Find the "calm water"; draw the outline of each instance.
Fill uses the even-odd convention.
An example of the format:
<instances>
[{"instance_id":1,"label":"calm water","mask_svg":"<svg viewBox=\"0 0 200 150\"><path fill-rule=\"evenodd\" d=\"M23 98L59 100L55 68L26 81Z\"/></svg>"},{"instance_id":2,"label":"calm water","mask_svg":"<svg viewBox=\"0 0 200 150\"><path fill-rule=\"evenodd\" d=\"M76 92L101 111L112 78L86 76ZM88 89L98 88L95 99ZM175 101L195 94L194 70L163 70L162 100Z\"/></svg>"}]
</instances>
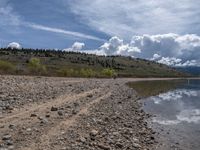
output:
<instances>
[{"instance_id":1,"label":"calm water","mask_svg":"<svg viewBox=\"0 0 200 150\"><path fill-rule=\"evenodd\" d=\"M200 80L185 80L180 82L171 82L167 84L168 88L164 88L165 84L161 83L162 87L159 87L158 92L163 86L164 91L154 94L156 96L145 96L148 98L144 98L144 110L148 113L153 114L153 117L149 124L153 129L159 133L157 136L157 140L161 143L157 149L162 150L176 149L191 150L200 150ZM156 86L151 87L155 90ZM170 90L170 84L173 85ZM158 82L155 84L159 84Z\"/></svg>"}]
</instances>

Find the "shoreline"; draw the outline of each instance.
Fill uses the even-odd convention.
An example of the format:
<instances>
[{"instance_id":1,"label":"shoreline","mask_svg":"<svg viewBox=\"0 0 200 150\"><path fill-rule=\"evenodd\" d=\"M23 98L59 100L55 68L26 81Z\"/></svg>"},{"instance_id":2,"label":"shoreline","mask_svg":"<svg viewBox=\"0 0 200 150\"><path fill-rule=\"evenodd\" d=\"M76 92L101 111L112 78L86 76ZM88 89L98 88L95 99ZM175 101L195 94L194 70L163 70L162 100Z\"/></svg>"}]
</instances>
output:
<instances>
[{"instance_id":1,"label":"shoreline","mask_svg":"<svg viewBox=\"0 0 200 150\"><path fill-rule=\"evenodd\" d=\"M150 78L152 79L136 78L98 79L74 78L37 77L17 76L0 76L1 80L0 93L1 93L0 110L0 132L0 148L29 149L33 149L37 150L42 149L97 149L122 149L126 148L133 149L153 149L156 143L154 136L155 133L147 126L147 120L150 116L141 109L142 108L140 99L135 91L127 86L126 83L129 82L149 80L163 80L178 79L176 78ZM8 139L4 140L6 135Z\"/></svg>"}]
</instances>

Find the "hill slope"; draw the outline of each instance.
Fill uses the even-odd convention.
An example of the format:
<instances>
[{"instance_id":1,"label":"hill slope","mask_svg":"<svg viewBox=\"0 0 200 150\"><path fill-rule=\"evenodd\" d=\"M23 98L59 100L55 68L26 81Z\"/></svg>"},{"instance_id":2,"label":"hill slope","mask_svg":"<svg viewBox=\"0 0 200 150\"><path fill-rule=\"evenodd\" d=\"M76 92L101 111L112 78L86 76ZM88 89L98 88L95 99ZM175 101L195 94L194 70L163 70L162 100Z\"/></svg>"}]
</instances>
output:
<instances>
[{"instance_id":1,"label":"hill slope","mask_svg":"<svg viewBox=\"0 0 200 150\"><path fill-rule=\"evenodd\" d=\"M183 67L175 68L178 70L182 72L188 73L195 76L200 76L200 67L196 67L195 66L191 67Z\"/></svg>"},{"instance_id":2,"label":"hill slope","mask_svg":"<svg viewBox=\"0 0 200 150\"><path fill-rule=\"evenodd\" d=\"M135 58L119 56L98 56L90 54L70 52L57 51L49 50L41 50L25 49L19 50L3 48L0 51L0 74L14 74L37 75L60 76L75 76L80 77L78 76L93 77L101 77L112 76L117 74L120 77L174 77L185 76L185 74L179 72L174 69L162 64L158 64L158 63L146 60Z\"/></svg>"}]
</instances>

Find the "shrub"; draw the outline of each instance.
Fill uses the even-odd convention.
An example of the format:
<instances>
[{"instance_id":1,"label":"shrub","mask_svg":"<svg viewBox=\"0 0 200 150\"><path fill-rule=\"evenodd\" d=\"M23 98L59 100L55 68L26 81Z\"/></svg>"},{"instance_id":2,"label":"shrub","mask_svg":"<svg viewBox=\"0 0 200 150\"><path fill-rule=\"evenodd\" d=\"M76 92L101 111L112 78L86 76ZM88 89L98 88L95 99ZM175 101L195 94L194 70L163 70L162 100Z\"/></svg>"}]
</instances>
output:
<instances>
[{"instance_id":1,"label":"shrub","mask_svg":"<svg viewBox=\"0 0 200 150\"><path fill-rule=\"evenodd\" d=\"M77 72L73 69L69 69L63 68L59 70L58 73L59 76L67 77L76 76L77 74Z\"/></svg>"},{"instance_id":2,"label":"shrub","mask_svg":"<svg viewBox=\"0 0 200 150\"><path fill-rule=\"evenodd\" d=\"M15 66L11 63L7 61L0 60L0 71L4 72L5 73L9 73L14 71L15 70Z\"/></svg>"},{"instance_id":3,"label":"shrub","mask_svg":"<svg viewBox=\"0 0 200 150\"><path fill-rule=\"evenodd\" d=\"M94 77L96 73L91 69L81 69L80 74L81 77Z\"/></svg>"},{"instance_id":4,"label":"shrub","mask_svg":"<svg viewBox=\"0 0 200 150\"><path fill-rule=\"evenodd\" d=\"M31 58L28 63L28 66L31 72L35 74L40 74L38 75L45 73L46 73L46 67L45 66L41 64L40 59L36 58Z\"/></svg>"},{"instance_id":5,"label":"shrub","mask_svg":"<svg viewBox=\"0 0 200 150\"><path fill-rule=\"evenodd\" d=\"M116 77L117 74L116 74L115 70L108 68L106 68L102 70L101 74L105 77Z\"/></svg>"}]
</instances>

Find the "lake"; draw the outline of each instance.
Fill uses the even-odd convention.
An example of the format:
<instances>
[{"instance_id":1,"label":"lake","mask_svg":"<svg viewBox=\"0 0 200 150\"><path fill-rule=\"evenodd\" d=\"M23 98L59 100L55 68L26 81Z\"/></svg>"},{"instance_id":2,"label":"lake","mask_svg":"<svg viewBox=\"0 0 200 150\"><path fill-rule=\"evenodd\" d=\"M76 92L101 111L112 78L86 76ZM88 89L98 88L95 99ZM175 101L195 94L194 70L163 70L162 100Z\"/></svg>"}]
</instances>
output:
<instances>
[{"instance_id":1,"label":"lake","mask_svg":"<svg viewBox=\"0 0 200 150\"><path fill-rule=\"evenodd\" d=\"M132 87L139 93L142 98L143 104L143 109L148 113L153 115L149 122L149 126L151 126L157 133L156 138L159 143L156 149L163 150L179 149L186 150L200 150L200 80L196 79L190 79L188 80L184 80L162 81L154 81L131 83Z\"/></svg>"}]
</instances>

